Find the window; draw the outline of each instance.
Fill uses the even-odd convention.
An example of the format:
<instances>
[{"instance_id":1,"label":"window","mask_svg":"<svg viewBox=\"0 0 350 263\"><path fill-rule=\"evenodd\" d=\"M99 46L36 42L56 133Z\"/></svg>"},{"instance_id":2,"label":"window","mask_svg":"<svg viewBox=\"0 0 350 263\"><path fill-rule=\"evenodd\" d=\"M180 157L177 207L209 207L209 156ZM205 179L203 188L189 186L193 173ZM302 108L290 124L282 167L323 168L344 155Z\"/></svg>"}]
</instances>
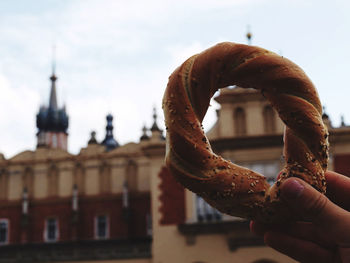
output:
<instances>
[{"instance_id":1,"label":"window","mask_svg":"<svg viewBox=\"0 0 350 263\"><path fill-rule=\"evenodd\" d=\"M58 221L56 218L48 218L45 223L45 225L44 238L46 242L55 242L57 241L59 236Z\"/></svg>"},{"instance_id":2,"label":"window","mask_svg":"<svg viewBox=\"0 0 350 263\"><path fill-rule=\"evenodd\" d=\"M217 210L209 205L204 199L199 196L196 196L196 203L197 221L200 222L207 222L220 221L222 218L222 214Z\"/></svg>"},{"instance_id":3,"label":"window","mask_svg":"<svg viewBox=\"0 0 350 263\"><path fill-rule=\"evenodd\" d=\"M152 218L149 212L148 214L147 212L146 217L146 232L148 236L152 236L153 231L152 230Z\"/></svg>"},{"instance_id":4,"label":"window","mask_svg":"<svg viewBox=\"0 0 350 263\"><path fill-rule=\"evenodd\" d=\"M265 133L273 133L276 131L275 116L274 110L273 110L271 106L265 106L263 111L264 123L264 129Z\"/></svg>"},{"instance_id":5,"label":"window","mask_svg":"<svg viewBox=\"0 0 350 263\"><path fill-rule=\"evenodd\" d=\"M270 182L271 186L276 180L279 170L280 166L278 161L268 161L266 162L258 162L252 163L242 164L242 166L246 167L252 170L265 176L269 184Z\"/></svg>"},{"instance_id":6,"label":"window","mask_svg":"<svg viewBox=\"0 0 350 263\"><path fill-rule=\"evenodd\" d=\"M9 231L9 220L7 219L0 219L0 245L8 244L9 239L8 235Z\"/></svg>"},{"instance_id":7,"label":"window","mask_svg":"<svg viewBox=\"0 0 350 263\"><path fill-rule=\"evenodd\" d=\"M98 239L105 239L109 237L109 233L108 218L106 215L100 215L95 218L95 238Z\"/></svg>"},{"instance_id":8,"label":"window","mask_svg":"<svg viewBox=\"0 0 350 263\"><path fill-rule=\"evenodd\" d=\"M246 119L245 112L243 108L239 107L240 108L236 108L234 112L234 121L235 135L237 136L241 136L246 134Z\"/></svg>"}]
</instances>

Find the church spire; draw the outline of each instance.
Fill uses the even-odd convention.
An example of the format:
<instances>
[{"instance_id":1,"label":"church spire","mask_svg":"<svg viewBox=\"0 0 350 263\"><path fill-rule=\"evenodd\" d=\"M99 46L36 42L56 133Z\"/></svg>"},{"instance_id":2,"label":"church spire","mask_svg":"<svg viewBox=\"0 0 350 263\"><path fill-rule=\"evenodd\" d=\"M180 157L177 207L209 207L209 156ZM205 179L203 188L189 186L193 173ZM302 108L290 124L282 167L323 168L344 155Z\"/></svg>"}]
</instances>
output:
<instances>
[{"instance_id":1,"label":"church spire","mask_svg":"<svg viewBox=\"0 0 350 263\"><path fill-rule=\"evenodd\" d=\"M142 136L140 137L140 141L150 140L148 139L150 139L147 133L148 131L147 127L146 126L145 124L142 129Z\"/></svg>"},{"instance_id":2,"label":"church spire","mask_svg":"<svg viewBox=\"0 0 350 263\"><path fill-rule=\"evenodd\" d=\"M49 108L54 109L52 110L57 110L58 108L57 103L56 86L56 82L57 78L54 72L53 72L50 78L51 82L50 98L49 101Z\"/></svg>"},{"instance_id":3,"label":"church spire","mask_svg":"<svg viewBox=\"0 0 350 263\"><path fill-rule=\"evenodd\" d=\"M52 75L50 76L51 84L50 96L49 103L49 108L54 109L52 110L57 110L58 108L57 103L56 86L56 82L57 78L55 74L56 63L55 58L55 46L53 46L53 50L52 67Z\"/></svg>"},{"instance_id":4,"label":"church spire","mask_svg":"<svg viewBox=\"0 0 350 263\"><path fill-rule=\"evenodd\" d=\"M162 140L166 139L163 137L162 130L158 127L157 120L157 114L156 107L154 107L153 110L153 124L151 128L150 129L152 133L151 138L152 141Z\"/></svg>"},{"instance_id":5,"label":"church spire","mask_svg":"<svg viewBox=\"0 0 350 263\"><path fill-rule=\"evenodd\" d=\"M68 134L67 131L69 122L69 118L66 112L65 106L61 108L58 108L57 98L56 91L56 82L57 78L55 74L55 65L54 50L53 48L52 71L52 75L50 76L51 84L50 90L49 105L40 107L39 112L36 117L36 122L38 130L37 137L38 138L37 147L59 148L67 151L67 138Z\"/></svg>"},{"instance_id":6,"label":"church spire","mask_svg":"<svg viewBox=\"0 0 350 263\"><path fill-rule=\"evenodd\" d=\"M156 131L160 131L160 129L157 124L157 114L156 107L154 107L153 110L153 124L150 130L153 132Z\"/></svg>"}]
</instances>

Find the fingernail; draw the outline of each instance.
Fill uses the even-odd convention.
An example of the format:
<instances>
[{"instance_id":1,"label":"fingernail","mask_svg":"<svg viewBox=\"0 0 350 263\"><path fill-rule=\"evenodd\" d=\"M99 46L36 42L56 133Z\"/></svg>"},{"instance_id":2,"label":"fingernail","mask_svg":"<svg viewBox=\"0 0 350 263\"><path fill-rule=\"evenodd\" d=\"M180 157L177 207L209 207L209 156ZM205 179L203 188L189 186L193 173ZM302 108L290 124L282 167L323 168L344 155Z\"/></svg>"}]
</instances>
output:
<instances>
[{"instance_id":1,"label":"fingernail","mask_svg":"<svg viewBox=\"0 0 350 263\"><path fill-rule=\"evenodd\" d=\"M282 196L286 198L291 199L299 197L304 189L304 186L294 179L291 179L283 183L281 186L281 192Z\"/></svg>"}]
</instances>

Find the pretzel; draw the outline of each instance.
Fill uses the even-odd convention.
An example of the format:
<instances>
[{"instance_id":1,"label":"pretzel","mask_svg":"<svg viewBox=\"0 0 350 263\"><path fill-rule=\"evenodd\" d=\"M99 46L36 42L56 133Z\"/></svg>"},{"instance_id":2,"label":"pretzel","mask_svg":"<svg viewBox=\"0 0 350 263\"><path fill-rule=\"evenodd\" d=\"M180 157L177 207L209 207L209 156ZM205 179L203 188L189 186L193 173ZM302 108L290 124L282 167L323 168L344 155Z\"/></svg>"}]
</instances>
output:
<instances>
[{"instance_id":1,"label":"pretzel","mask_svg":"<svg viewBox=\"0 0 350 263\"><path fill-rule=\"evenodd\" d=\"M316 89L302 69L289 60L270 51L257 47L225 42L216 45L188 59L171 74L163 99L163 107L167 132L166 151L166 165L178 182L201 197L218 210L229 215L269 222L277 222L281 220L298 220L297 216L285 206L280 198L280 187L288 177L297 177L304 180L323 194L326 190L326 183L324 174L327 168L328 158L328 131L322 120L322 107ZM270 186L265 177L258 173L237 165L214 153L205 134L201 123L209 106L210 99L218 89L232 85L236 85L243 88L253 88L261 91L263 95L277 112L285 125L283 154L286 161L284 167L280 172L274 185Z\"/></svg>"}]
</instances>

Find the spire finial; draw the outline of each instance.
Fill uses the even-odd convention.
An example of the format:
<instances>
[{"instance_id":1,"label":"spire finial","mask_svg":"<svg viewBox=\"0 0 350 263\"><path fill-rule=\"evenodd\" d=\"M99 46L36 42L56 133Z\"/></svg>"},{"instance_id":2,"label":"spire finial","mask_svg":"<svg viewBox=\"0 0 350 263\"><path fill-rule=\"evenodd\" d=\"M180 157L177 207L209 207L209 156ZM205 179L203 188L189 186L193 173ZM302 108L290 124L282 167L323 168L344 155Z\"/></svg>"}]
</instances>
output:
<instances>
[{"instance_id":1,"label":"spire finial","mask_svg":"<svg viewBox=\"0 0 350 263\"><path fill-rule=\"evenodd\" d=\"M144 125L142 129L142 136L140 138L141 141L145 140L149 140L149 136L147 134L148 129L147 128L145 124Z\"/></svg>"},{"instance_id":2,"label":"spire finial","mask_svg":"<svg viewBox=\"0 0 350 263\"><path fill-rule=\"evenodd\" d=\"M322 110L323 108L322 119L324 123L327 127L328 129L332 128L331 120L330 119L327 113L326 112L326 107L324 106L323 105Z\"/></svg>"},{"instance_id":3,"label":"spire finial","mask_svg":"<svg viewBox=\"0 0 350 263\"><path fill-rule=\"evenodd\" d=\"M58 107L57 102L56 87L56 83L57 78L55 74L56 65L55 60L55 45L53 45L52 54L52 74L50 77L51 83L51 87L49 104L49 108L56 110L57 110Z\"/></svg>"},{"instance_id":4,"label":"spire finial","mask_svg":"<svg viewBox=\"0 0 350 263\"><path fill-rule=\"evenodd\" d=\"M248 25L247 27L247 31L246 38L247 36L248 45L251 45L252 34L250 29L250 25Z\"/></svg>"},{"instance_id":5,"label":"spire finial","mask_svg":"<svg viewBox=\"0 0 350 263\"><path fill-rule=\"evenodd\" d=\"M341 115L341 127L345 127L346 126L345 122L344 115Z\"/></svg>"},{"instance_id":6,"label":"spire finial","mask_svg":"<svg viewBox=\"0 0 350 263\"><path fill-rule=\"evenodd\" d=\"M88 145L95 144L97 144L98 143L96 137L96 132L95 131L91 131L90 136L91 136L88 142Z\"/></svg>"},{"instance_id":7,"label":"spire finial","mask_svg":"<svg viewBox=\"0 0 350 263\"><path fill-rule=\"evenodd\" d=\"M153 108L153 124L151 128L152 133L154 131L160 131L160 130L157 124L157 113L155 105Z\"/></svg>"},{"instance_id":8,"label":"spire finial","mask_svg":"<svg viewBox=\"0 0 350 263\"><path fill-rule=\"evenodd\" d=\"M102 142L102 144L106 146L106 150L109 151L119 147L119 146L118 142L114 139L113 132L113 128L114 128L112 123L113 119L113 116L110 114L109 113L106 117L107 122L106 129L106 134L105 138Z\"/></svg>"},{"instance_id":9,"label":"spire finial","mask_svg":"<svg viewBox=\"0 0 350 263\"><path fill-rule=\"evenodd\" d=\"M142 129L143 135L146 135L147 133L147 127L144 125Z\"/></svg>"},{"instance_id":10,"label":"spire finial","mask_svg":"<svg viewBox=\"0 0 350 263\"><path fill-rule=\"evenodd\" d=\"M154 105L153 110L153 116L154 122L156 122L157 116L156 108Z\"/></svg>"},{"instance_id":11,"label":"spire finial","mask_svg":"<svg viewBox=\"0 0 350 263\"><path fill-rule=\"evenodd\" d=\"M329 117L327 113L326 112L326 107L324 106L322 106L322 113L323 111L322 116L323 119L326 118L328 119Z\"/></svg>"}]
</instances>

